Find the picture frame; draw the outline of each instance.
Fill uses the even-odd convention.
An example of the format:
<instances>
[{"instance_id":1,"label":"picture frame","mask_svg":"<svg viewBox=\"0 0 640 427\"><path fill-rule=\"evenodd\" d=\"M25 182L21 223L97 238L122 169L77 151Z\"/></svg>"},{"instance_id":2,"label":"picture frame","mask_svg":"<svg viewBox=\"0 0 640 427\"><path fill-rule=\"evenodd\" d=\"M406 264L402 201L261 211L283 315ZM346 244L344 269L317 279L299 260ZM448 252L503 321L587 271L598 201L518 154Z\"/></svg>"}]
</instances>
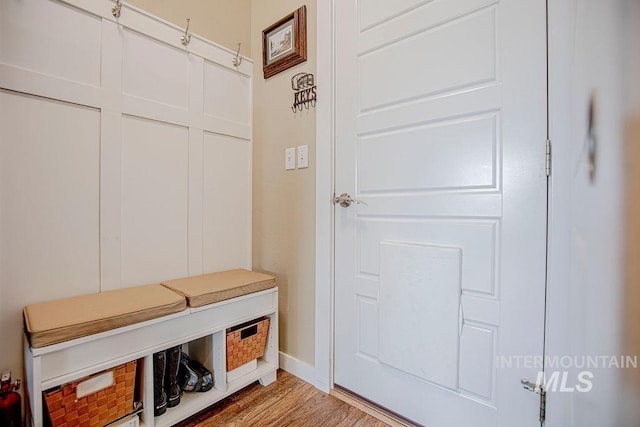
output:
<instances>
[{"instance_id":1,"label":"picture frame","mask_svg":"<svg viewBox=\"0 0 640 427\"><path fill-rule=\"evenodd\" d=\"M302 6L290 14L284 17L263 31L263 73L265 79L277 74L291 67L307 60L306 19L306 6Z\"/></svg>"}]
</instances>

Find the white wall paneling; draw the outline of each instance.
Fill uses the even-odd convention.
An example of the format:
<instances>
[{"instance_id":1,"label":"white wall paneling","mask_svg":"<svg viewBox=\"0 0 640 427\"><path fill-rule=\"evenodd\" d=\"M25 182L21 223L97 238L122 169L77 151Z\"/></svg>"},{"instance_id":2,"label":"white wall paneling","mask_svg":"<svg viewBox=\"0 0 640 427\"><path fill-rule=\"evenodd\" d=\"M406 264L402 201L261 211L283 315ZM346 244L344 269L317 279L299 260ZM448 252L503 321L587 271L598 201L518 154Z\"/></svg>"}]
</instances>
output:
<instances>
[{"instance_id":1,"label":"white wall paneling","mask_svg":"<svg viewBox=\"0 0 640 427\"><path fill-rule=\"evenodd\" d=\"M160 103L169 105L179 108L186 109L188 100L188 52L173 47L148 37L128 30L123 30L123 57L122 61L123 73L122 91L126 94L143 98ZM152 62L147 58L156 58ZM142 51L146 55L141 55Z\"/></svg>"},{"instance_id":2,"label":"white wall paneling","mask_svg":"<svg viewBox=\"0 0 640 427\"><path fill-rule=\"evenodd\" d=\"M3 2L0 18L0 26L4 42L0 51L0 62L24 69L91 86L100 87L101 39L101 18L58 2L48 1L42 2L28 1L20 2Z\"/></svg>"},{"instance_id":3,"label":"white wall paneling","mask_svg":"<svg viewBox=\"0 0 640 427\"><path fill-rule=\"evenodd\" d=\"M129 285L162 281L166 277L184 277L188 274L187 227L188 192L187 184L188 164L188 129L180 126L125 115L122 120L122 148L121 155L122 165L121 224L122 284Z\"/></svg>"},{"instance_id":4,"label":"white wall paneling","mask_svg":"<svg viewBox=\"0 0 640 427\"><path fill-rule=\"evenodd\" d=\"M194 35L186 48L179 41L185 30L124 4L119 20L111 15L112 0L26 0L0 2L0 87L1 213L0 292L3 304L1 329L0 367L20 372L21 308L29 303L75 295L126 287L225 268L251 267L251 84L253 65L246 57L238 69L231 64L235 53Z\"/></svg>"},{"instance_id":5,"label":"white wall paneling","mask_svg":"<svg viewBox=\"0 0 640 427\"><path fill-rule=\"evenodd\" d=\"M204 67L204 108L205 114L238 123L249 123L250 115L250 106L244 100L251 95L250 78L239 78L232 72L226 68L207 61Z\"/></svg>"},{"instance_id":6,"label":"white wall paneling","mask_svg":"<svg viewBox=\"0 0 640 427\"><path fill-rule=\"evenodd\" d=\"M0 359L3 369L11 368L16 373L20 372L22 324L22 307L33 302L95 292L100 290L99 241L99 170L100 112L93 108L1 90L0 98L0 286L2 290L0 326Z\"/></svg>"},{"instance_id":7,"label":"white wall paneling","mask_svg":"<svg viewBox=\"0 0 640 427\"><path fill-rule=\"evenodd\" d=\"M224 270L239 266L249 268L251 257L250 245L251 237L251 149L249 140L230 137L206 132L204 136L204 148L203 157L204 161L203 238L204 269L208 271ZM219 245L221 241L238 241L237 245ZM244 260L244 265L238 265L239 260Z\"/></svg>"}]
</instances>

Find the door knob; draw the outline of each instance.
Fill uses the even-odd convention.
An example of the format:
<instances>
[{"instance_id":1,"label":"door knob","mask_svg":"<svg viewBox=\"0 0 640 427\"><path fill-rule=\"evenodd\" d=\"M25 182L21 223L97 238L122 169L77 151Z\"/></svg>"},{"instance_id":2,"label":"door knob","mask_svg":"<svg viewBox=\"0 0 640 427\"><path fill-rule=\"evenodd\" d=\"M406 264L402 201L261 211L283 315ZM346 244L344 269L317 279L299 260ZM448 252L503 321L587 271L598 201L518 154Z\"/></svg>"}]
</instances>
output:
<instances>
[{"instance_id":1,"label":"door knob","mask_svg":"<svg viewBox=\"0 0 640 427\"><path fill-rule=\"evenodd\" d=\"M347 193L343 193L339 196L334 196L333 200L334 204L338 204L343 207L348 207L353 203L358 204L362 204L366 205L366 203L360 200L354 199Z\"/></svg>"}]
</instances>

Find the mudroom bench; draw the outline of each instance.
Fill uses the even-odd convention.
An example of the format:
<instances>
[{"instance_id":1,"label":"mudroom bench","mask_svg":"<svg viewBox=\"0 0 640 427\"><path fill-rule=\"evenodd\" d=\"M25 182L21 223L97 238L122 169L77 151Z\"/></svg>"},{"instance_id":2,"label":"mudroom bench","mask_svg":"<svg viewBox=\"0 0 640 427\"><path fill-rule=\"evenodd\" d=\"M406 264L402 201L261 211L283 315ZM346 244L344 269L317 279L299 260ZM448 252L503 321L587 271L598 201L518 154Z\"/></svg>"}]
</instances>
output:
<instances>
[{"instance_id":1,"label":"mudroom bench","mask_svg":"<svg viewBox=\"0 0 640 427\"><path fill-rule=\"evenodd\" d=\"M133 288L25 307L25 328L24 355L26 375L26 399L27 425L43 426L46 413L43 392L57 387L136 360L137 374L135 382L137 401L141 401L140 426L170 426L200 411L257 380L264 386L275 381L278 367L278 291L273 277L244 270L233 270L227 272L217 273ZM204 393L183 393L181 404L154 418L153 397L153 353L181 344L184 351L211 369L214 377L214 388ZM227 330L258 318L269 318L265 355L251 365L240 368L227 375ZM48 315L53 319L53 327L42 327ZM102 313L104 317L96 322L86 320L93 315L98 318ZM144 294L151 296L156 300L146 303ZM123 301L124 309L118 309L117 299ZM134 311L127 315L129 309Z\"/></svg>"}]
</instances>

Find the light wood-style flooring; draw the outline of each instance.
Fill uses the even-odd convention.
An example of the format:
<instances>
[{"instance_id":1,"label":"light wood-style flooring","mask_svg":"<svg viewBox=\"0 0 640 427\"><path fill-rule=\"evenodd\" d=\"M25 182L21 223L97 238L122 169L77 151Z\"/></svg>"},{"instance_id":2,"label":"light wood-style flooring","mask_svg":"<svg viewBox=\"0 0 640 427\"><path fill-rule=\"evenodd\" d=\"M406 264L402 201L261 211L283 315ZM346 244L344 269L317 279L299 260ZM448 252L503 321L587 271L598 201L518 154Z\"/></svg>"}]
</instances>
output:
<instances>
[{"instance_id":1,"label":"light wood-style flooring","mask_svg":"<svg viewBox=\"0 0 640 427\"><path fill-rule=\"evenodd\" d=\"M286 426L307 427L332 426L349 427L353 426L364 427L384 427L388 425L342 401L320 391L311 385L280 369L276 382L266 387L262 386L257 382L179 424L178 427L202 427L225 426L239 427L250 426Z\"/></svg>"}]
</instances>

